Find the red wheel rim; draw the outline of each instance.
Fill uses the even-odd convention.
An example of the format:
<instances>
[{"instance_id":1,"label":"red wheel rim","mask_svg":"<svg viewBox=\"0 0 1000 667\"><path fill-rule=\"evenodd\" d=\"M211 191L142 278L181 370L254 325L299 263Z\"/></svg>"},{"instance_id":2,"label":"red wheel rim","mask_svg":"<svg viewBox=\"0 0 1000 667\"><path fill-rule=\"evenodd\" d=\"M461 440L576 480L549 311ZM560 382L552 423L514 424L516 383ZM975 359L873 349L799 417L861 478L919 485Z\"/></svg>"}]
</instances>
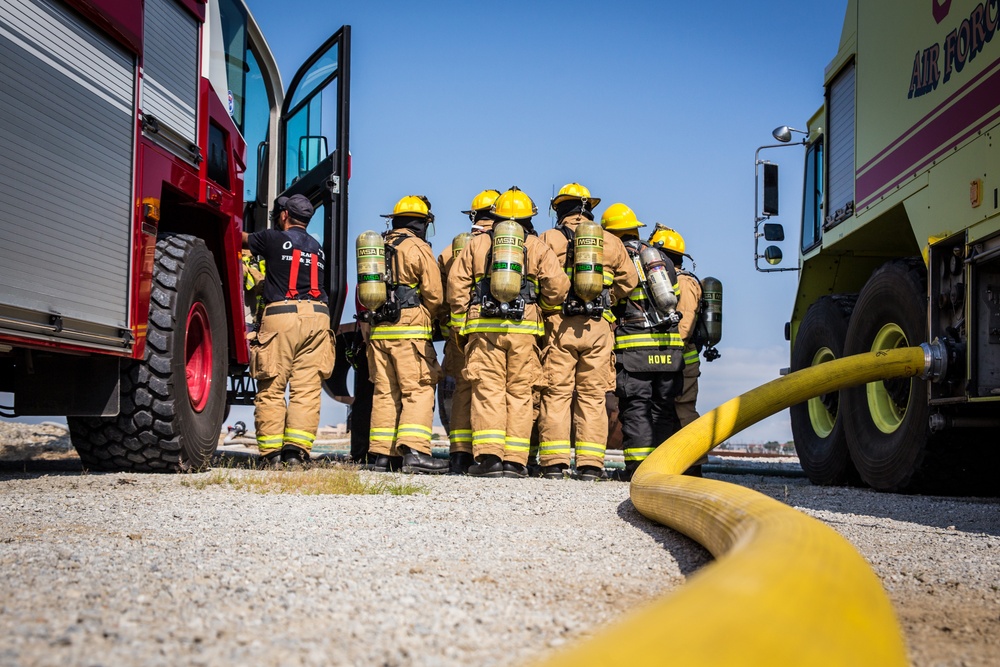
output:
<instances>
[{"instance_id":1,"label":"red wheel rim","mask_svg":"<svg viewBox=\"0 0 1000 667\"><path fill-rule=\"evenodd\" d=\"M187 318L185 353L185 369L189 398L192 408L197 412L202 411L208 402L212 381L213 354L212 337L207 310L202 302L197 302L192 305Z\"/></svg>"}]
</instances>

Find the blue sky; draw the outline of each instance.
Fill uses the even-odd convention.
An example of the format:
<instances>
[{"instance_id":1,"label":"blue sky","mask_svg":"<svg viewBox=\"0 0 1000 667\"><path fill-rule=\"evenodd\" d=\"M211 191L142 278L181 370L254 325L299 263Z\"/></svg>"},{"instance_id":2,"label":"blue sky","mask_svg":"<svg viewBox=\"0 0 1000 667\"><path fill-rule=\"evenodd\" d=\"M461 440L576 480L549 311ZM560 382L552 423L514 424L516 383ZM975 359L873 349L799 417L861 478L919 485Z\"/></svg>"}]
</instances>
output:
<instances>
[{"instance_id":1,"label":"blue sky","mask_svg":"<svg viewBox=\"0 0 1000 667\"><path fill-rule=\"evenodd\" d=\"M300 63L343 23L352 25L352 179L350 183L350 238L367 229L385 229L379 214L388 212L399 197L419 192L430 197L437 217L436 253L469 224L461 212L480 189L519 186L539 205L538 229L551 226L546 210L553 190L573 180L586 185L604 203L625 202L648 224L660 221L682 232L700 277L717 276L724 284L724 329L720 360L702 365L701 412L776 377L789 358L782 331L791 311L795 273L761 274L753 270L753 155L757 146L774 143L770 131L781 124L802 127L822 102L823 70L837 50L847 0L686 3L636 1L556 3L521 2L333 2L314 0L247 0L277 59L286 86ZM763 154L781 164L783 222L791 241L785 244L786 266L794 266L803 152L793 147ZM787 411L744 431L733 440L791 439ZM344 409L332 403L324 406L323 423L342 421Z\"/></svg>"}]
</instances>

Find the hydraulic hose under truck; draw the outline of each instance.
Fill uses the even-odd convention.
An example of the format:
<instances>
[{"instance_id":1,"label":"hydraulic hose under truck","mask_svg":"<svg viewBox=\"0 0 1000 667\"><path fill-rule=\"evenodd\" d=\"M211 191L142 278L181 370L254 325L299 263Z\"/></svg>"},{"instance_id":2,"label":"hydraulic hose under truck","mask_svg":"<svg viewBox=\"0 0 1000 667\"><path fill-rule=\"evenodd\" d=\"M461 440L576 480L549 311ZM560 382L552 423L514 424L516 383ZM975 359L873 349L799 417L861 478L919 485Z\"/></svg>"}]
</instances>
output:
<instances>
[{"instance_id":1,"label":"hydraulic hose under truck","mask_svg":"<svg viewBox=\"0 0 1000 667\"><path fill-rule=\"evenodd\" d=\"M853 546L833 529L763 494L729 483L679 474L717 445L752 424L794 404L830 392L874 381L917 376L940 378L947 355L943 343L929 345L868 353L831 361L792 373L732 399L696 420L659 446L637 469L630 486L631 501L645 517L679 531L701 544L716 558L678 590L632 614L569 651L554 655L545 665L908 665L904 639L890 602L877 576ZM628 562L621 569L628 577Z\"/></svg>"}]
</instances>

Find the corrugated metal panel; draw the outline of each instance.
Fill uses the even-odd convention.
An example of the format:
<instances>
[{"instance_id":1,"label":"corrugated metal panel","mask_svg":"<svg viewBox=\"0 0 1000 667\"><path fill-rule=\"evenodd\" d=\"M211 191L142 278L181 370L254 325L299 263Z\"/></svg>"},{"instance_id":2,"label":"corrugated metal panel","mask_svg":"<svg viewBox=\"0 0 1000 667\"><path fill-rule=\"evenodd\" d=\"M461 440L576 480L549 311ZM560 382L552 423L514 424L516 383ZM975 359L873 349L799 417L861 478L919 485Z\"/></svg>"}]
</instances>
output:
<instances>
[{"instance_id":1,"label":"corrugated metal panel","mask_svg":"<svg viewBox=\"0 0 1000 667\"><path fill-rule=\"evenodd\" d=\"M826 217L828 227L838 223L844 218L836 218L836 211L848 208L853 209L855 194L855 68L853 61L832 81L829 92L828 109L829 114L827 144L828 154L828 189Z\"/></svg>"},{"instance_id":2,"label":"corrugated metal panel","mask_svg":"<svg viewBox=\"0 0 1000 667\"><path fill-rule=\"evenodd\" d=\"M155 117L161 125L165 125L190 144L196 144L196 112L198 72L198 22L173 0L145 0L142 111Z\"/></svg>"},{"instance_id":3,"label":"corrugated metal panel","mask_svg":"<svg viewBox=\"0 0 1000 667\"><path fill-rule=\"evenodd\" d=\"M0 9L0 113L0 305L69 318L96 325L123 328L127 326L134 133L134 59L73 12L51 0L4 0Z\"/></svg>"}]
</instances>

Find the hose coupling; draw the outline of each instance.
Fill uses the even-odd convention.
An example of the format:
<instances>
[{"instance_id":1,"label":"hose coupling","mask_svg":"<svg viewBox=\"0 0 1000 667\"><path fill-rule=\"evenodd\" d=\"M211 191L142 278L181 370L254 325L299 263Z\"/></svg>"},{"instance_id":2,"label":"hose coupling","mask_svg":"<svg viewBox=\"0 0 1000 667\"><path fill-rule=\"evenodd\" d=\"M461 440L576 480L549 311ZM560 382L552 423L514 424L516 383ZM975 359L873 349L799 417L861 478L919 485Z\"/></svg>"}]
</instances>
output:
<instances>
[{"instance_id":1,"label":"hose coupling","mask_svg":"<svg viewBox=\"0 0 1000 667\"><path fill-rule=\"evenodd\" d=\"M947 339L936 338L932 343L923 343L919 346L924 350L924 372L920 375L921 379L937 382L942 380L946 376L948 369L948 364L950 353L947 343Z\"/></svg>"}]
</instances>

